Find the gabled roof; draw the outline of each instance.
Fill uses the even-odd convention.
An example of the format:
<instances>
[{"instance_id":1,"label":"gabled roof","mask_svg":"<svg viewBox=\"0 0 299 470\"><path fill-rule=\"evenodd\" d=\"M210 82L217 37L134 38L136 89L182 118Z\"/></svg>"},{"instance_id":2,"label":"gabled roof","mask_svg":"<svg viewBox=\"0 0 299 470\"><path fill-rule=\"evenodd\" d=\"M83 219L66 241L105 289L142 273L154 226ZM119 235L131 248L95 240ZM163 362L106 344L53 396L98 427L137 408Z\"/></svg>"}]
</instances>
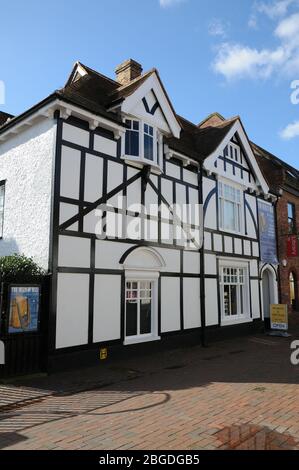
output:
<instances>
[{"instance_id":1,"label":"gabled roof","mask_svg":"<svg viewBox=\"0 0 299 470\"><path fill-rule=\"evenodd\" d=\"M199 127L182 117L178 116L182 129L181 135L179 139L172 137L166 139L167 143L170 148L193 158L198 161L203 161L212 153L216 150L238 118L234 118L226 120L224 118L216 125L210 125Z\"/></svg>"},{"instance_id":2,"label":"gabled roof","mask_svg":"<svg viewBox=\"0 0 299 470\"><path fill-rule=\"evenodd\" d=\"M252 147L257 159L265 178L269 185L271 191L275 194L279 194L280 189L282 189L286 184L298 190L299 190L299 170L293 167L285 162L255 143L251 142Z\"/></svg>"}]
</instances>

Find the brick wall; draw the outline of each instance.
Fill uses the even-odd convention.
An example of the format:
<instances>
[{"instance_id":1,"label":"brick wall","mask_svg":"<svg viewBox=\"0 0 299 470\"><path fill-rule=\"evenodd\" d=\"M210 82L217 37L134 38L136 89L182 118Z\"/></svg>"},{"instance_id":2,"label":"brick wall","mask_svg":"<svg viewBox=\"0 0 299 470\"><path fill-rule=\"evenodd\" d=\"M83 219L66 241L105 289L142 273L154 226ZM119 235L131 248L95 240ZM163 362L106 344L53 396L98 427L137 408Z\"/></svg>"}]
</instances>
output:
<instances>
[{"instance_id":1,"label":"brick wall","mask_svg":"<svg viewBox=\"0 0 299 470\"><path fill-rule=\"evenodd\" d=\"M289 305L290 312L292 309L290 299L290 291L289 276L292 271L294 273L296 281L296 287L297 299L299 299L299 257L288 258L287 253L288 218L288 210L287 206L289 202L295 204L296 210L296 215L297 233L299 233L299 197L292 194L284 190L282 197L279 200L277 204L277 215L278 237L278 244L279 258L280 262L284 259L287 260L287 266L283 267L280 263L280 285L281 302ZM299 310L299 301L297 302L297 310Z\"/></svg>"}]
</instances>

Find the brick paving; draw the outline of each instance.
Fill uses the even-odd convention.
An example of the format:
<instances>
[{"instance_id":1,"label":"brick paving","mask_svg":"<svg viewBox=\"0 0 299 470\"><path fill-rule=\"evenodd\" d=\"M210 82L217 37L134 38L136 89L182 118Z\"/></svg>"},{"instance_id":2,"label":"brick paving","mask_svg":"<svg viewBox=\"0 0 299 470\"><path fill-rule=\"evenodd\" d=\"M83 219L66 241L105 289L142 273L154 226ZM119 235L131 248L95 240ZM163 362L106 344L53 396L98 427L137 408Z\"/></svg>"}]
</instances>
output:
<instances>
[{"instance_id":1,"label":"brick paving","mask_svg":"<svg viewBox=\"0 0 299 470\"><path fill-rule=\"evenodd\" d=\"M104 367L92 368L80 374L68 373L63 381L61 376L37 379L31 384L37 389L53 390L51 396L44 396L38 401L0 411L0 449L89 449L106 450L119 449L170 450L179 449L190 450L213 449L299 449L299 366L290 365L290 342L299 338L299 321L295 321L292 338L279 338L260 335L217 343L206 349L198 347L176 350L127 361L121 361ZM99 379L103 373L110 375L110 385L105 386ZM80 384L80 390L76 390L75 383ZM63 390L63 384L70 384Z\"/></svg>"}]
</instances>

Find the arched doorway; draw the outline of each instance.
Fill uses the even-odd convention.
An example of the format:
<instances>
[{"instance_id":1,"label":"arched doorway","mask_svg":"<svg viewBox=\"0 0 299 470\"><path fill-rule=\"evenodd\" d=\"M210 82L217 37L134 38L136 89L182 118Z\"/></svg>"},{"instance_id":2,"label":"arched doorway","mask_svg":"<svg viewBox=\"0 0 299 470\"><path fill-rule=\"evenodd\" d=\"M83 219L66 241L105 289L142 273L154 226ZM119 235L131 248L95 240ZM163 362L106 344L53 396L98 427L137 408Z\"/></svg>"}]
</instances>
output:
<instances>
[{"instance_id":1,"label":"arched doorway","mask_svg":"<svg viewBox=\"0 0 299 470\"><path fill-rule=\"evenodd\" d=\"M274 271L267 266L262 273L262 290L263 310L263 314L266 327L270 327L270 308L271 304L275 304L279 300L277 299L276 284L276 277Z\"/></svg>"},{"instance_id":2,"label":"arched doorway","mask_svg":"<svg viewBox=\"0 0 299 470\"><path fill-rule=\"evenodd\" d=\"M120 261L124 268L125 272L125 287L124 298L125 302L124 309L124 344L131 344L150 341L154 341L161 338L158 335L158 280L160 276L160 272L165 266L165 262L160 253L150 247L139 246L129 249L122 257Z\"/></svg>"},{"instance_id":3,"label":"arched doorway","mask_svg":"<svg viewBox=\"0 0 299 470\"><path fill-rule=\"evenodd\" d=\"M296 310L298 304L297 300L297 278L294 272L290 272L289 277L290 298L290 302L293 309Z\"/></svg>"}]
</instances>

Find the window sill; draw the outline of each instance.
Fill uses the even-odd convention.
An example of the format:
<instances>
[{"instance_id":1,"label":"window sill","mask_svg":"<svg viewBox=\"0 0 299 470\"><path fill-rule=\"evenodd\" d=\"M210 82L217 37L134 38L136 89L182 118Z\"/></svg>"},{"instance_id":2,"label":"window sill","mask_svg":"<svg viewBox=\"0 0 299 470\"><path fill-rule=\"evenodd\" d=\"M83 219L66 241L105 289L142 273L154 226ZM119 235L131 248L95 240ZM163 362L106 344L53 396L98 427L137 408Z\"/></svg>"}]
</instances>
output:
<instances>
[{"instance_id":1,"label":"window sill","mask_svg":"<svg viewBox=\"0 0 299 470\"><path fill-rule=\"evenodd\" d=\"M151 167L154 173L158 174L162 174L162 170L160 166L156 163L150 160L148 160L141 158L129 156L126 156L126 155L121 157L127 164L131 164L137 167L138 168L142 168L146 165Z\"/></svg>"},{"instance_id":2,"label":"window sill","mask_svg":"<svg viewBox=\"0 0 299 470\"><path fill-rule=\"evenodd\" d=\"M156 335L144 335L144 337L140 336L141 337L137 337L127 338L125 339L123 344L126 345L130 345L148 342L156 341L161 339L161 337Z\"/></svg>"},{"instance_id":3,"label":"window sill","mask_svg":"<svg viewBox=\"0 0 299 470\"><path fill-rule=\"evenodd\" d=\"M250 317L240 318L236 317L238 318L234 318L224 319L222 318L221 322L221 326L227 326L237 324L250 323L254 320Z\"/></svg>"}]
</instances>

